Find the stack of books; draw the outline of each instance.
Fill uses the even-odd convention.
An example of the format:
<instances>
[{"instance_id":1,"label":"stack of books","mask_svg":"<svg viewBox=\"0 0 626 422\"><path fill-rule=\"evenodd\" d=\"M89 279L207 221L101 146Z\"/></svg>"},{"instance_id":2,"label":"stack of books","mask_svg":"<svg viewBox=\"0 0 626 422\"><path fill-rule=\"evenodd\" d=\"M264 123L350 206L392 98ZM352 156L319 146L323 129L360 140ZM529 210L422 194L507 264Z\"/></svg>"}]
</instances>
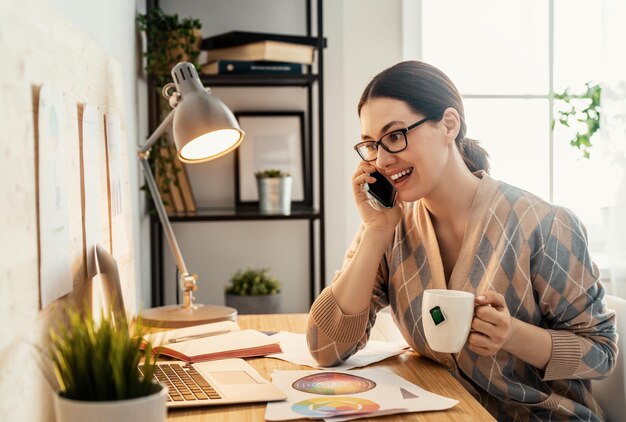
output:
<instances>
[{"instance_id":1,"label":"stack of books","mask_svg":"<svg viewBox=\"0 0 626 422\"><path fill-rule=\"evenodd\" d=\"M158 163L159 168L155 169L155 178L166 210L169 214L185 212L195 212L197 208L189 179L184 165L177 157L177 150L173 145L169 144L160 148L159 152L162 158Z\"/></svg>"},{"instance_id":2,"label":"stack of books","mask_svg":"<svg viewBox=\"0 0 626 422\"><path fill-rule=\"evenodd\" d=\"M319 43L319 38L304 36L238 31L234 31L203 39L202 49L206 51L208 62L202 66L202 74L303 74L303 65L310 65L314 62L315 51Z\"/></svg>"}]
</instances>

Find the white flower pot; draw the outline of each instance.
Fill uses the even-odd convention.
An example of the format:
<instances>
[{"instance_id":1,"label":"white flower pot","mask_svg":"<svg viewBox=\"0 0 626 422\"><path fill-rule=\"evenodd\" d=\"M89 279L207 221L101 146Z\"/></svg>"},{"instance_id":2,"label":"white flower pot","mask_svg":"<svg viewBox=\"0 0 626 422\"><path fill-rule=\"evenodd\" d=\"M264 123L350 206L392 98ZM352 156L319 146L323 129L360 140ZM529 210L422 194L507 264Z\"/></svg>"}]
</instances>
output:
<instances>
[{"instance_id":1,"label":"white flower pot","mask_svg":"<svg viewBox=\"0 0 626 422\"><path fill-rule=\"evenodd\" d=\"M56 393L54 402L56 422L108 422L112 421L117 422L137 422L141 421L160 422L165 422L167 415L166 403L167 395L167 391L166 387L161 386L160 390L148 396L133 399L112 401L81 401L64 398Z\"/></svg>"},{"instance_id":2,"label":"white flower pot","mask_svg":"<svg viewBox=\"0 0 626 422\"><path fill-rule=\"evenodd\" d=\"M227 306L237 309L238 314L244 315L247 314L273 314L280 313L280 294L253 296L244 296L225 294L225 301Z\"/></svg>"}]
</instances>

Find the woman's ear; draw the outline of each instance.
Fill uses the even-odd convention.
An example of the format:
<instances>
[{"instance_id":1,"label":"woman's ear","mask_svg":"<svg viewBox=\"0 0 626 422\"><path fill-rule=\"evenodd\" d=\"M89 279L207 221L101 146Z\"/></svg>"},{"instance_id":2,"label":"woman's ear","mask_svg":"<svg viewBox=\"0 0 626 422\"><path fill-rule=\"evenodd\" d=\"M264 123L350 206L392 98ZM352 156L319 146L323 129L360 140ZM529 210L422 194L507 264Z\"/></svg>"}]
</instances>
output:
<instances>
[{"instance_id":1,"label":"woman's ear","mask_svg":"<svg viewBox=\"0 0 626 422\"><path fill-rule=\"evenodd\" d=\"M446 130L445 137L446 135L446 142L450 144L453 143L458 135L461 126L459 114L456 109L450 107L445 110L443 114L442 121Z\"/></svg>"}]
</instances>

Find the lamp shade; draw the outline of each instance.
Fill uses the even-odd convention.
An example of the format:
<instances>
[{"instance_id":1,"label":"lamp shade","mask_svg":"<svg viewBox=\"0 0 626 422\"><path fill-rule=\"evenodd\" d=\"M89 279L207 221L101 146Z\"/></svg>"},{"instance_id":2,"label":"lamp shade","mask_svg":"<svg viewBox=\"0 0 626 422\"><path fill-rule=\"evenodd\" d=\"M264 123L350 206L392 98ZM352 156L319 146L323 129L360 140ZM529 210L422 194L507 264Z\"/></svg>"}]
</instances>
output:
<instances>
[{"instance_id":1,"label":"lamp shade","mask_svg":"<svg viewBox=\"0 0 626 422\"><path fill-rule=\"evenodd\" d=\"M181 97L174 114L173 123L173 136L178 152L178 158L182 161L188 163L197 163L212 160L230 152L239 146L245 136L233 114L220 99L208 93L204 88L193 65L189 63L184 62L176 65L172 70L172 78Z\"/></svg>"}]
</instances>

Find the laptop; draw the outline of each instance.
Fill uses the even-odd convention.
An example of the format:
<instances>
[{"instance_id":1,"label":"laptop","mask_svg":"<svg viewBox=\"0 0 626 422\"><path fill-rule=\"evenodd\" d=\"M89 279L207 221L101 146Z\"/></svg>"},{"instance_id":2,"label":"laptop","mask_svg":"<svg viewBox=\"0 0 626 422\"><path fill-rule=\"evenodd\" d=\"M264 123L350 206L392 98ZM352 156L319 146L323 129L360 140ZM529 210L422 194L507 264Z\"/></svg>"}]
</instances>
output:
<instances>
[{"instance_id":1,"label":"laptop","mask_svg":"<svg viewBox=\"0 0 626 422\"><path fill-rule=\"evenodd\" d=\"M192 364L179 361L167 361L159 362L155 378L169 389L166 405L169 408L177 408L240 403L248 403L286 400L286 396L283 392L264 378L250 365L242 359L236 358L210 361ZM142 370L141 364L138 369Z\"/></svg>"},{"instance_id":2,"label":"laptop","mask_svg":"<svg viewBox=\"0 0 626 422\"><path fill-rule=\"evenodd\" d=\"M190 364L182 361L160 361L155 376L157 380L168 388L167 407L174 408L241 403L263 402L283 400L287 398L283 392L260 375L252 366L242 359L234 358ZM116 260L101 245L94 245L94 259L100 281L105 309L111 309L115 316L125 313L118 268Z\"/></svg>"}]
</instances>

